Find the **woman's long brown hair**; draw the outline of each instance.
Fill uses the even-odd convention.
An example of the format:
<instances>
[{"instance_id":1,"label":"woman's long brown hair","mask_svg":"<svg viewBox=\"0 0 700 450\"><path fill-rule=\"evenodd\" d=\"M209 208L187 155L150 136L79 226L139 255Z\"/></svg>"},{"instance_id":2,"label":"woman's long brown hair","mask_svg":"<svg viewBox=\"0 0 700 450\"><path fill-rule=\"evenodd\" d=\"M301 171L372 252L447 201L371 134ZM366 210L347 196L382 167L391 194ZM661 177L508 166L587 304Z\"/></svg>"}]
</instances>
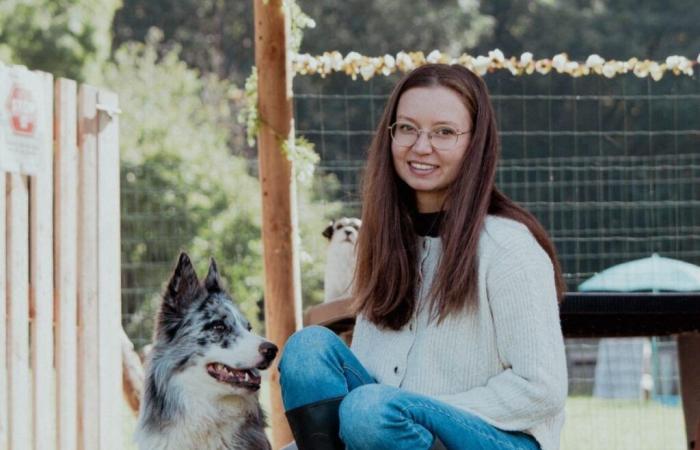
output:
<instances>
[{"instance_id":1,"label":"woman's long brown hair","mask_svg":"<svg viewBox=\"0 0 700 450\"><path fill-rule=\"evenodd\" d=\"M431 291L431 310L441 322L447 315L477 306L477 246L486 215L490 214L512 219L525 224L551 259L554 269L557 292L561 300L565 287L555 249L544 230L535 217L495 188L495 179L500 147L496 121L486 85L481 78L460 65L429 64L415 69L398 82L390 96L369 149L363 181L362 225L357 244L357 261L354 286L355 310L380 327L398 330L410 320L414 312L417 294L417 241L412 219L417 210L414 191L398 176L393 165L389 127L395 120L397 107L401 95L409 89L420 87L442 86L452 90L462 98L472 119L472 135L456 179L449 187L445 202L446 208L440 231L443 252Z\"/></svg>"}]
</instances>

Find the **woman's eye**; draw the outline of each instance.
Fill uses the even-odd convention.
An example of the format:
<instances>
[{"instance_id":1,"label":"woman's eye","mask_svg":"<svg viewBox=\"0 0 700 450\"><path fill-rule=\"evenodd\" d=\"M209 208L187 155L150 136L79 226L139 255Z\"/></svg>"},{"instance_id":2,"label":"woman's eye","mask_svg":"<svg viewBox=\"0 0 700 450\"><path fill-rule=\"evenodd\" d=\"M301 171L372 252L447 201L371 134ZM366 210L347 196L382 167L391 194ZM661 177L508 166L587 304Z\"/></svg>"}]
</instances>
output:
<instances>
[{"instance_id":1,"label":"woman's eye","mask_svg":"<svg viewBox=\"0 0 700 450\"><path fill-rule=\"evenodd\" d=\"M415 127L412 126L408 124L398 124L398 129L403 133L411 133L415 132Z\"/></svg>"},{"instance_id":2,"label":"woman's eye","mask_svg":"<svg viewBox=\"0 0 700 450\"><path fill-rule=\"evenodd\" d=\"M441 127L443 128L438 128L432 132L435 133L433 134L440 136L454 136L457 132L453 129L445 127Z\"/></svg>"}]
</instances>

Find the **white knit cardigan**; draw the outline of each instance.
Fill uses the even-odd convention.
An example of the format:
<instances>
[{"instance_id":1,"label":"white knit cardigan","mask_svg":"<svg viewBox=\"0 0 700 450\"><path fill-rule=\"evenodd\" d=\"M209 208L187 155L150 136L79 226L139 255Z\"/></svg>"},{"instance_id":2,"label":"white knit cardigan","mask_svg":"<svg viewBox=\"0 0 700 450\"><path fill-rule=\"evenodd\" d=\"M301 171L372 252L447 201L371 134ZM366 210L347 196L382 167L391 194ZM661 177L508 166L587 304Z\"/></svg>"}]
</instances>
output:
<instances>
[{"instance_id":1,"label":"white knit cardigan","mask_svg":"<svg viewBox=\"0 0 700 450\"><path fill-rule=\"evenodd\" d=\"M426 300L442 251L440 238L420 237L419 306L411 321L398 331L380 328L359 315L354 332L352 349L371 375L380 383L433 397L478 416L490 424L507 431L522 431L533 435L543 450L558 450L568 386L564 346L559 317L553 270L550 258L523 224L505 218L487 216L478 247L478 309L471 313L453 314L439 325L430 320Z\"/></svg>"}]
</instances>

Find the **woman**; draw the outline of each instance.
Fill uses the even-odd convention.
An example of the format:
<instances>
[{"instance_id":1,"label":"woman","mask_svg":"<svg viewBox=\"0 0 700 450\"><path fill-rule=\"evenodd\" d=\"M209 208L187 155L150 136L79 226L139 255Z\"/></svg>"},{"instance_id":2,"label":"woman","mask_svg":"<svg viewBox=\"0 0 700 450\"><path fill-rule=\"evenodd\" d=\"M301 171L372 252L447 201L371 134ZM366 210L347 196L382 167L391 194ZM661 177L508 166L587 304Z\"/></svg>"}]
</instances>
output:
<instances>
[{"instance_id":1,"label":"woman","mask_svg":"<svg viewBox=\"0 0 700 450\"><path fill-rule=\"evenodd\" d=\"M558 449L567 391L566 363L557 305L565 287L552 243L534 217L494 188L499 146L496 123L486 86L480 78L464 67L430 64L410 72L393 89L370 148L364 180L362 226L358 241L355 280L355 304L358 315L350 350L328 330L314 326L298 332L289 339L280 363L282 394L292 432L300 449L450 449Z\"/></svg>"}]
</instances>

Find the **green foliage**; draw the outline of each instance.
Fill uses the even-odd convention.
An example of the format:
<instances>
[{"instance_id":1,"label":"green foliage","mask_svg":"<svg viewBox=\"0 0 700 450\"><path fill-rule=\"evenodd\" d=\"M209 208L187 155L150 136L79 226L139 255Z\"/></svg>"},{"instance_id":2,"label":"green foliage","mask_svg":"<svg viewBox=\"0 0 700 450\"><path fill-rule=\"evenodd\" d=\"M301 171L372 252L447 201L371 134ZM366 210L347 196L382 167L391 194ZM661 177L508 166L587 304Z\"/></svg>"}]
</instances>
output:
<instances>
[{"instance_id":1,"label":"green foliage","mask_svg":"<svg viewBox=\"0 0 700 450\"><path fill-rule=\"evenodd\" d=\"M32 69L48 71L55 75L81 80L91 80L101 63L105 61L109 54L111 36L110 29L114 13L119 4L119 0L5 0L0 5L0 59L8 63L23 64Z\"/></svg>"},{"instance_id":2,"label":"green foliage","mask_svg":"<svg viewBox=\"0 0 700 450\"><path fill-rule=\"evenodd\" d=\"M125 206L123 254L126 263L143 267L148 263L174 261L180 248L188 251L197 265L200 274L205 273L209 256L215 257L232 294L250 318L255 320L257 309L256 303L262 295L260 236L260 194L257 180L249 174L246 160L229 154L227 129L217 125L231 119L230 97L231 85L210 77L200 78L197 72L187 67L179 58L175 49L159 58L156 49L158 34L152 34L147 44L132 43L124 46L115 53L115 60L104 68L104 83L119 94L122 109L121 124L123 202ZM138 272L129 277L126 273L123 289L128 290L132 280L138 285ZM160 273L160 280L164 281L168 273ZM129 208L142 215L130 214Z\"/></svg>"},{"instance_id":3,"label":"green foliage","mask_svg":"<svg viewBox=\"0 0 700 450\"><path fill-rule=\"evenodd\" d=\"M253 43L253 1L191 0L122 0L123 6L115 15L113 27L115 48L126 42L134 40L144 42L151 27L156 27L163 31L163 42L157 51L164 53L174 46L181 47L180 57L191 66L199 69L201 73L207 74L212 73L222 79L226 78L241 84L249 73L254 60Z\"/></svg>"},{"instance_id":4,"label":"green foliage","mask_svg":"<svg viewBox=\"0 0 700 450\"><path fill-rule=\"evenodd\" d=\"M177 49L158 56L160 34L153 30L146 44L132 43L123 46L115 52L114 61L104 68L104 83L120 95L121 117L123 235L122 252L126 268L123 272L123 290L127 291L166 279L172 263L181 249L188 251L197 265L199 274L204 274L210 256L215 257L231 293L259 330L263 325L257 321L258 302L263 296L260 193L258 180L250 174L249 161L231 154L228 130L224 124L233 120L242 102L240 93L226 81L217 80L213 75L202 77L179 59ZM302 291L305 304L321 301L324 257L321 233L329 217L337 211L337 204L325 204L325 199L313 194L313 188L302 185L298 193L301 249ZM151 318L157 299L152 288L138 302L142 305L127 328L131 335ZM317 179L332 185L334 177L326 176ZM159 271L143 271L150 265L158 265Z\"/></svg>"}]
</instances>

